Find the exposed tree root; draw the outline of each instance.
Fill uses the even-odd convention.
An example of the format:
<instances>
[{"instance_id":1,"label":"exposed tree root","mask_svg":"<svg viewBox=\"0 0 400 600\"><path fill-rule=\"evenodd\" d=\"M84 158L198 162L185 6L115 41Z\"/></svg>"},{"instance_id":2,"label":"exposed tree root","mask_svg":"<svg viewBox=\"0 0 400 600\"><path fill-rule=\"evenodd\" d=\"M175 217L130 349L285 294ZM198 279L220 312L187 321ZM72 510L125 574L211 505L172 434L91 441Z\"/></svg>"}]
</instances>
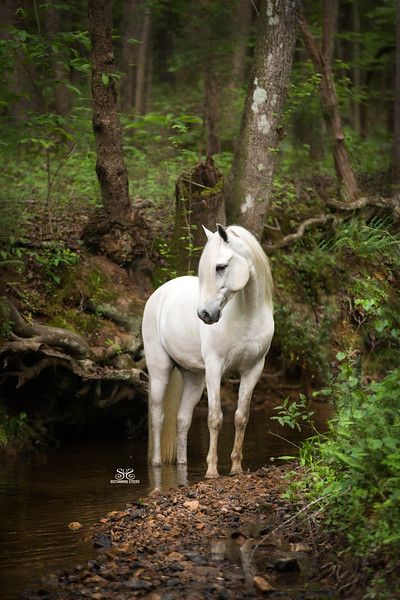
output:
<instances>
[{"instance_id":1,"label":"exposed tree root","mask_svg":"<svg viewBox=\"0 0 400 600\"><path fill-rule=\"evenodd\" d=\"M83 384L78 396L86 396L94 387L98 388L99 394L95 404L101 408L118 402L130 396L128 388L133 388L138 392L145 393L147 389L147 375L140 368L118 369L103 364L105 357L101 357L101 366L85 340L77 334L60 328L46 326L35 322L27 323L13 304L7 300L12 330L9 341L2 345L0 349L0 360L3 371L0 375L0 386L11 378L17 378L16 389L21 388L31 381L37 378L47 368L61 368L70 372L79 377ZM111 393L106 398L102 392L102 383L114 383ZM132 390L131 397L135 396Z\"/></svg>"}]
</instances>

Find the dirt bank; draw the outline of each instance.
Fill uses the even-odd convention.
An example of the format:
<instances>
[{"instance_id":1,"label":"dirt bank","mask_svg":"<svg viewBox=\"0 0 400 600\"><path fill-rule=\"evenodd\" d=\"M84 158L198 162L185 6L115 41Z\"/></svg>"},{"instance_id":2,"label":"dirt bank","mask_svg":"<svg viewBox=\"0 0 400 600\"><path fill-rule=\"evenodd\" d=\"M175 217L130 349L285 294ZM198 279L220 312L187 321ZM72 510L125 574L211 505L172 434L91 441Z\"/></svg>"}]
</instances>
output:
<instances>
[{"instance_id":1,"label":"dirt bank","mask_svg":"<svg viewBox=\"0 0 400 600\"><path fill-rule=\"evenodd\" d=\"M98 600L111 598L119 600L141 597L153 600L183 598L193 600L204 598L234 599L258 597L263 594L273 598L297 600L335 598L338 581L332 577L333 562L321 563L321 540L315 540L315 528L299 515L303 505L294 505L281 497L287 485L285 474L291 467L270 466L251 474L199 482L188 487L153 493L142 502L135 502L124 510L111 512L94 527L93 534L94 545L102 548L97 556L86 565L79 565L71 572L62 571L45 578L42 589L24 594L24 598L35 599L42 598L55 599L90 598Z\"/></svg>"}]
</instances>

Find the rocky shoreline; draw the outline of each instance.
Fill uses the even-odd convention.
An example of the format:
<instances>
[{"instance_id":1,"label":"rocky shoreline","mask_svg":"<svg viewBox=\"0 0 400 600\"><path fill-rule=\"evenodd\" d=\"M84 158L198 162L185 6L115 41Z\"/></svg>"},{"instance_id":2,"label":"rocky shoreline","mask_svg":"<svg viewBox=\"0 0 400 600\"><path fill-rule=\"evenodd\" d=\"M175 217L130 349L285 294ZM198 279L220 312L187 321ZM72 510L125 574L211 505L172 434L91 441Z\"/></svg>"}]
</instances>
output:
<instances>
[{"instance_id":1,"label":"rocky shoreline","mask_svg":"<svg viewBox=\"0 0 400 600\"><path fill-rule=\"evenodd\" d=\"M112 511L95 526L93 532L93 545L100 549L95 559L70 571L59 571L45 578L39 590L27 592L23 596L29 600L44 598L55 600L80 598L125 600L137 597L158 600L217 598L221 600L259 597L263 595L273 598L296 600L320 600L338 597L335 592L335 582L321 567L312 531L307 534L307 523L297 515L299 508L281 497L287 485L285 475L290 466L270 466L253 473L199 482L183 488L152 492L148 498L131 504L121 511Z\"/></svg>"}]
</instances>

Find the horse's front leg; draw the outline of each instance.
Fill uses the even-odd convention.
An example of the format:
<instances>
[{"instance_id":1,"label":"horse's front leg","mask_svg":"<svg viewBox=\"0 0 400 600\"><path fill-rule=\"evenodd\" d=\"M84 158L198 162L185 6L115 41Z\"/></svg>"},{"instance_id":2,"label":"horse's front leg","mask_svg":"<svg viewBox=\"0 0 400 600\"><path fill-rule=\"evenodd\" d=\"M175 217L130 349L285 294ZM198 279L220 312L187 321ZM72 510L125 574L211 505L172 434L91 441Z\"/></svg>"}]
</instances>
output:
<instances>
[{"instance_id":1,"label":"horse's front leg","mask_svg":"<svg viewBox=\"0 0 400 600\"><path fill-rule=\"evenodd\" d=\"M235 438L233 450L231 456L232 463L231 474L234 475L242 473L242 467L241 463L243 455L242 453L245 430L248 422L250 409L250 404L254 388L260 377L264 367L265 356L251 368L243 373L242 373L240 382L238 404L235 414Z\"/></svg>"},{"instance_id":2,"label":"horse's front leg","mask_svg":"<svg viewBox=\"0 0 400 600\"><path fill-rule=\"evenodd\" d=\"M206 476L208 478L218 477L218 472L217 467L218 459L217 452L219 431L222 425L223 416L221 408L220 395L220 390L222 371L222 364L216 359L209 359L206 363L206 380L208 399L208 424L210 437L209 448L207 459L208 466Z\"/></svg>"}]
</instances>

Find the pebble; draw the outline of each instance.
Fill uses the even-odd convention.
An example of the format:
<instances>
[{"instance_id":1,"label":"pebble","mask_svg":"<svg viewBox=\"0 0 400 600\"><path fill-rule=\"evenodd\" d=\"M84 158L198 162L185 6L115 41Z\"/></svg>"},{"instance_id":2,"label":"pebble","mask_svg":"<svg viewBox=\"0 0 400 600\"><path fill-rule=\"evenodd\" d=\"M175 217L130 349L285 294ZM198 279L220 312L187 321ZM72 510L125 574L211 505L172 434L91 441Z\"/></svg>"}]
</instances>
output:
<instances>
[{"instance_id":1,"label":"pebble","mask_svg":"<svg viewBox=\"0 0 400 600\"><path fill-rule=\"evenodd\" d=\"M255 576L253 579L254 587L255 585L256 589L263 593L267 593L275 591L274 590L274 588L264 577L260 576Z\"/></svg>"}]
</instances>

